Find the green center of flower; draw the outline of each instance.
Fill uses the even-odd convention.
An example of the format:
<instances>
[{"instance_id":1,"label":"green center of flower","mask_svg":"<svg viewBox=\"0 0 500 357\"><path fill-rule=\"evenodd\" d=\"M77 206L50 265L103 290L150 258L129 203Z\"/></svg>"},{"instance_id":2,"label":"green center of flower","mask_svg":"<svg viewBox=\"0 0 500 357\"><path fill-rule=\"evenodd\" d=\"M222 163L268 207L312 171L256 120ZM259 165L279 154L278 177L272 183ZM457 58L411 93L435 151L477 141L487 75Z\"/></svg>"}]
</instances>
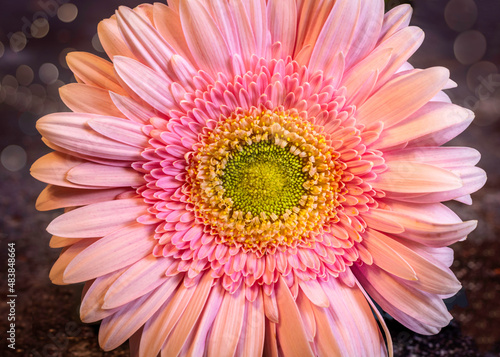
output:
<instances>
[{"instance_id":1,"label":"green center of flower","mask_svg":"<svg viewBox=\"0 0 500 357\"><path fill-rule=\"evenodd\" d=\"M233 208L254 215L258 215L262 212L269 214L273 213L279 216L289 209L295 207L306 192L303 185L307 180L307 175L303 171L304 164L303 159L291 153L289 149L280 147L268 141L263 141L243 147L242 151L231 154L221 177L223 187L225 191L225 195L233 201Z\"/></svg>"}]
</instances>

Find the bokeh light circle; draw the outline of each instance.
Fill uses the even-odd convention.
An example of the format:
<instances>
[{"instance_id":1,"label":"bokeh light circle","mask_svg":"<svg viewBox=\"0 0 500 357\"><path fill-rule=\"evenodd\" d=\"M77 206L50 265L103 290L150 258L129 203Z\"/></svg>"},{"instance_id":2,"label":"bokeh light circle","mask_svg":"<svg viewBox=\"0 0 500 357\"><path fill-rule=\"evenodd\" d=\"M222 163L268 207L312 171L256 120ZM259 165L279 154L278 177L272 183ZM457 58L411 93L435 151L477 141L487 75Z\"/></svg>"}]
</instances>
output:
<instances>
[{"instance_id":1,"label":"bokeh light circle","mask_svg":"<svg viewBox=\"0 0 500 357\"><path fill-rule=\"evenodd\" d=\"M17 68L16 73L16 78L20 85L27 86L31 84L34 78L34 73L31 67L30 67L26 65L21 65Z\"/></svg>"},{"instance_id":2,"label":"bokeh light circle","mask_svg":"<svg viewBox=\"0 0 500 357\"><path fill-rule=\"evenodd\" d=\"M25 150L21 147L17 145L9 145L2 150L0 157L0 161L4 167L8 170L12 172L16 172L24 168L26 164L27 160L27 155Z\"/></svg>"},{"instance_id":3,"label":"bokeh light circle","mask_svg":"<svg viewBox=\"0 0 500 357\"><path fill-rule=\"evenodd\" d=\"M461 32L469 29L473 26L477 19L478 11L476 3L472 0L450 0L446 6L444 13L445 20L448 26L452 29L456 31Z\"/></svg>"},{"instance_id":4,"label":"bokeh light circle","mask_svg":"<svg viewBox=\"0 0 500 357\"><path fill-rule=\"evenodd\" d=\"M45 37L48 33L50 28L49 21L48 23L47 19L42 17L37 19L32 23L31 28L31 35L35 38L41 38Z\"/></svg>"},{"instance_id":5,"label":"bokeh light circle","mask_svg":"<svg viewBox=\"0 0 500 357\"><path fill-rule=\"evenodd\" d=\"M78 9L76 5L69 3L65 3L67 4L64 4L58 9L57 14L58 17L62 22L69 23L75 20L78 14Z\"/></svg>"},{"instance_id":6,"label":"bokeh light circle","mask_svg":"<svg viewBox=\"0 0 500 357\"><path fill-rule=\"evenodd\" d=\"M39 75L40 79L43 83L48 84L54 83L58 79L59 75L59 71L57 67L54 64L50 63L43 63L39 70Z\"/></svg>"},{"instance_id":7,"label":"bokeh light circle","mask_svg":"<svg viewBox=\"0 0 500 357\"><path fill-rule=\"evenodd\" d=\"M469 65L481 60L486 52L487 46L487 42L485 36L480 32L476 30L471 30L462 33L458 35L454 43L454 53L457 60L461 63L465 65Z\"/></svg>"},{"instance_id":8,"label":"bokeh light circle","mask_svg":"<svg viewBox=\"0 0 500 357\"><path fill-rule=\"evenodd\" d=\"M16 53L21 51L25 48L27 44L27 40L26 36L23 32L19 31L17 32L16 32L11 36L9 41L11 50Z\"/></svg>"},{"instance_id":9,"label":"bokeh light circle","mask_svg":"<svg viewBox=\"0 0 500 357\"><path fill-rule=\"evenodd\" d=\"M468 88L472 91L476 91L480 86L484 86L486 81L488 81L488 77L493 74L497 74L498 70L497 66L493 63L488 61L482 61L476 63L471 66L467 72L467 80L466 78Z\"/></svg>"}]
</instances>

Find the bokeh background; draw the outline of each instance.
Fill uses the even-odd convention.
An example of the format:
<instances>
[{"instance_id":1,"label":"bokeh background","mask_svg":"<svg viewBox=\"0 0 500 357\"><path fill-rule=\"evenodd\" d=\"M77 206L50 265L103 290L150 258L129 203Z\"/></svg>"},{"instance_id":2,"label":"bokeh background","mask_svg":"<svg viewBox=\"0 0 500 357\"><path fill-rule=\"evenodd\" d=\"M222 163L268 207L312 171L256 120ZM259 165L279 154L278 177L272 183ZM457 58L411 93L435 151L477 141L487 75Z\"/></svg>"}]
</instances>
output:
<instances>
[{"instance_id":1,"label":"bokeh background","mask_svg":"<svg viewBox=\"0 0 500 357\"><path fill-rule=\"evenodd\" d=\"M97 345L98 324L88 325L80 323L78 312L81 286L55 286L48 280L48 271L60 252L48 246L50 236L44 228L59 212L37 212L34 208L36 196L45 186L30 177L29 168L35 160L50 150L43 145L35 128L36 120L45 114L68 110L58 97L58 89L65 84L75 81L64 59L69 51L87 51L105 57L96 32L98 21L114 14L114 9L121 5L133 7L145 1L138 0L95 0L79 1L57 0L10 0L1 2L0 15L0 236L1 240L0 323L2 338L0 356L13 354L6 347L5 335L7 320L6 296L7 244L15 241L17 254L16 354L27 356L128 356L127 344L114 351L105 353ZM410 62L416 67L423 68L439 65L448 67L459 88L447 91L454 102L476 111L476 119L468 130L450 144L474 147L481 151L483 157L479 165L488 172L488 181L484 189L473 195L474 205L468 206L452 202L450 206L464 219L479 219L479 227L467 240L454 246L456 259L453 269L463 284L463 290L447 303L455 320L437 336L422 336L412 333L387 316L387 321L392 332L397 356L500 356L500 244L497 238L500 226L500 164L500 0L413 0L414 14L412 24L421 27L427 33L424 44ZM387 0L387 8L398 5L401 1Z\"/></svg>"}]
</instances>

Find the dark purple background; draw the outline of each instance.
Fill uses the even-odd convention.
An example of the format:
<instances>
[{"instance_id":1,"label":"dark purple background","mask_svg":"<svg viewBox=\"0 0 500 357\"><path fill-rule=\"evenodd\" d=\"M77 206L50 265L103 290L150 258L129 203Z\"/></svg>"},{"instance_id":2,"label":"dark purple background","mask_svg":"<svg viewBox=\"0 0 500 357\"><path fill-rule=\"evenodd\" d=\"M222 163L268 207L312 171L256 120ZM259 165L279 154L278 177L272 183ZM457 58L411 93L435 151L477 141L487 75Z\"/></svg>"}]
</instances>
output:
<instances>
[{"instance_id":1,"label":"dark purple background","mask_svg":"<svg viewBox=\"0 0 500 357\"><path fill-rule=\"evenodd\" d=\"M59 214L54 212L35 212L34 200L44 185L29 177L29 167L38 157L50 151L42 143L34 127L36 119L49 112L66 110L58 98L58 87L74 80L63 59L69 48L91 52L104 56L93 39L99 20L111 16L118 5L135 6L143 1L107 0L72 1L79 11L76 19L68 23L61 21L55 12L66 0L43 0L27 1L3 1L0 13L0 152L0 228L2 265L5 260L8 242L15 242L17 251L17 353L27 356L114 356L127 355L127 345L106 354L97 347L98 325L85 325L79 321L78 308L81 286L57 287L49 282L48 273L59 252L48 247L49 235L44 230L49 221ZM500 0L476 0L477 16L466 6L474 0L455 0L448 6L449 0L413 0L415 13L412 23L424 29L426 36L424 44L411 61L416 67L423 68L440 65L450 68L452 79L459 83L459 88L448 91L454 102L475 109L477 120L452 144L476 147L484 156L479 165L487 170L489 178L485 188L474 196L473 206L450 203L463 219L480 219L479 227L466 242L455 244L456 260L453 268L465 288L448 303L455 318L453 324L435 337L416 336L393 321L388 321L395 340L396 356L497 356L500 351L500 247L497 237L499 231L500 193L498 189L500 170L499 160L500 152L500 76L497 71L500 64ZM47 14L49 30L45 37L28 39L24 49L16 53L10 50L8 35L26 28L41 12ZM54 83L44 83L38 74L43 63L53 63L60 73ZM4 299L6 295L5 267L1 268L0 325L2 332L7 321ZM20 65L29 66L34 74L33 82L26 84L27 68ZM10 354L2 337L0 350ZM484 55L482 49L481 40L485 40ZM390 0L389 7L397 2Z\"/></svg>"}]
</instances>

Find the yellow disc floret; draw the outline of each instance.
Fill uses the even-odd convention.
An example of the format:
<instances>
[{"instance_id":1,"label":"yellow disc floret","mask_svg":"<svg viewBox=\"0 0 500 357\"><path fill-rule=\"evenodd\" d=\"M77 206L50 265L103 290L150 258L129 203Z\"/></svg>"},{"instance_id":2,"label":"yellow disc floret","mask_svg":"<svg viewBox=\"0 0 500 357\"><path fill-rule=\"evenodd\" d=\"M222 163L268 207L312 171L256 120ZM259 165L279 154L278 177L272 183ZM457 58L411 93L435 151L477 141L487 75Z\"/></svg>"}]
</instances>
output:
<instances>
[{"instance_id":1,"label":"yellow disc floret","mask_svg":"<svg viewBox=\"0 0 500 357\"><path fill-rule=\"evenodd\" d=\"M184 189L194 207L196 216L212 229L212 234L216 235L221 243L240 246L246 249L263 253L271 252L280 247L295 246L299 243L309 243L322 229L324 224L335 218L338 195L343 186L340 182L343 166L336 159L340 156L331 149L327 139L308 121L282 113L267 111L249 115L236 114L219 122L216 127L205 134L193 155L189 155L188 184Z\"/></svg>"}]
</instances>

